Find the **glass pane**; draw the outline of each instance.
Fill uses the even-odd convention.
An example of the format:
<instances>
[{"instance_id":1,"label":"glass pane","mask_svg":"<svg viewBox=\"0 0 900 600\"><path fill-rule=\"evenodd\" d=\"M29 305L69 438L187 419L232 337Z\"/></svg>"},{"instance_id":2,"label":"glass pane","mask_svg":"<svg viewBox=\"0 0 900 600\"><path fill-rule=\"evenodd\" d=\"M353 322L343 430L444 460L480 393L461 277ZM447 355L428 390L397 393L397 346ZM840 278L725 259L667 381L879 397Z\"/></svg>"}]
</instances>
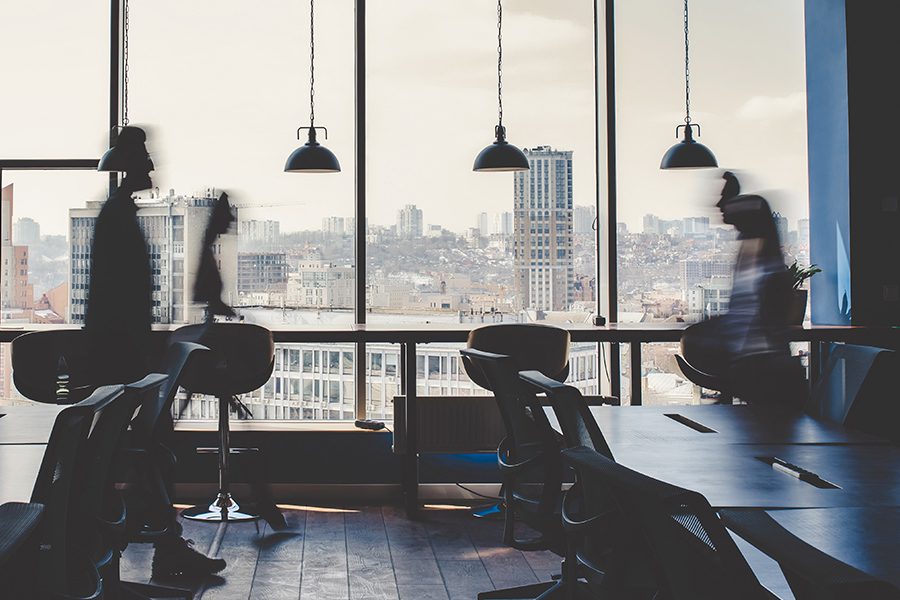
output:
<instances>
[{"instance_id":1,"label":"glass pane","mask_svg":"<svg viewBox=\"0 0 900 600\"><path fill-rule=\"evenodd\" d=\"M331 174L284 173L286 158L303 143L297 140L297 127L309 125L309 4L280 3L255 12L235 0L202 0L186 3L175 0L164 0L132 5L130 116L134 122L148 124L149 145L156 164L152 202L176 205L227 190L239 220L233 228L234 253L221 261L227 300L249 321L272 327L288 328L353 322L354 281L352 232L354 153L354 25L352 1L316 3L315 123L329 128L318 137L338 158L343 171ZM328 218L336 216L350 226L337 229ZM198 37L198 31L209 30L211 38ZM185 233L196 231L186 223Z\"/></svg>"},{"instance_id":2,"label":"glass pane","mask_svg":"<svg viewBox=\"0 0 900 600\"><path fill-rule=\"evenodd\" d=\"M0 54L3 58L3 91L0 95L0 153L3 158L98 158L107 147L109 136L109 0L88 0L76 2L59 2L55 0L30 0L26 2L3 2L0 6Z\"/></svg>"},{"instance_id":3,"label":"glass pane","mask_svg":"<svg viewBox=\"0 0 900 600\"><path fill-rule=\"evenodd\" d=\"M504 8L503 120L510 142L528 150L533 169L525 174L472 172L473 162L480 150L491 143L497 119L496 5L475 0L448 3L376 0L369 3L367 30L368 145L381 151L369 154L367 188L368 322L482 323L523 320L542 320L555 311L590 313L596 309L595 242L591 226L595 193L593 2L511 3ZM402 153L402 176L397 176L397 153Z\"/></svg>"},{"instance_id":4,"label":"glass pane","mask_svg":"<svg viewBox=\"0 0 900 600\"><path fill-rule=\"evenodd\" d=\"M106 174L89 171L2 171L2 272L0 276L0 322L5 324L22 323L65 323L82 321L87 297L87 286L90 264L90 238L81 234L81 219L71 207L86 203L99 204L105 197L108 180Z\"/></svg>"},{"instance_id":5,"label":"glass pane","mask_svg":"<svg viewBox=\"0 0 900 600\"><path fill-rule=\"evenodd\" d=\"M683 123L685 103L683 5L662 0L616 3L618 222L619 321L698 320L727 310L736 248L734 229L723 223L716 205L722 188L721 170L660 170L660 158L674 142L674 126ZM690 95L692 120L702 126L700 141L714 152L720 165L738 173L744 193L758 193L767 198L776 215L786 262L809 260L806 132L804 3L800 0L762 0L754 3L737 0L698 0L690 5Z\"/></svg>"}]
</instances>

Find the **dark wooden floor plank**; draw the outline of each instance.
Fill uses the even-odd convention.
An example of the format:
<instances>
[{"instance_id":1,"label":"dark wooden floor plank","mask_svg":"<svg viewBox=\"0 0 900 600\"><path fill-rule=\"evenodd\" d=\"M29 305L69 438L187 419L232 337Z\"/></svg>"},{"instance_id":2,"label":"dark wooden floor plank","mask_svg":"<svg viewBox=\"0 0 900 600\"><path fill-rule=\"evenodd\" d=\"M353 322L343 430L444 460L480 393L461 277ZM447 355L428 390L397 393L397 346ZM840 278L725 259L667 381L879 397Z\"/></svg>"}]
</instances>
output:
<instances>
[{"instance_id":1,"label":"dark wooden floor plank","mask_svg":"<svg viewBox=\"0 0 900 600\"><path fill-rule=\"evenodd\" d=\"M174 578L160 583L193 589L198 600L237 599L264 600L473 600L479 592L549 579L550 575L559 571L559 557L548 552L520 552L502 545L502 521L478 521L462 510L425 510L422 520L409 521L400 506L369 507L302 507L284 511L288 529L275 533L263 522L258 533L254 523L229 523L216 538L217 525L184 521L185 537L194 538L197 550L207 553L211 547L229 563L219 578ZM122 570L127 579L144 582L149 577L153 546L135 545L126 551Z\"/></svg>"}]
</instances>

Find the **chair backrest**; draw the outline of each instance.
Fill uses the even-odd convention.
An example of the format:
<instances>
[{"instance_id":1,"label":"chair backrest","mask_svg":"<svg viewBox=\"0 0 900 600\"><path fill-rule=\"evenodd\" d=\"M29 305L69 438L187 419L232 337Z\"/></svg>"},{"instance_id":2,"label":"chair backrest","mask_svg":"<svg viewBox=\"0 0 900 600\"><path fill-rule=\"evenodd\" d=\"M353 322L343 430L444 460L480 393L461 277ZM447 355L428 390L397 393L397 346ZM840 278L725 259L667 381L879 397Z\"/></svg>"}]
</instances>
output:
<instances>
[{"instance_id":1,"label":"chair backrest","mask_svg":"<svg viewBox=\"0 0 900 600\"><path fill-rule=\"evenodd\" d=\"M808 413L852 428L900 442L900 404L897 400L898 375L900 368L897 352L880 348L847 344L830 344L828 362L812 393L806 408Z\"/></svg>"},{"instance_id":2,"label":"chair backrest","mask_svg":"<svg viewBox=\"0 0 900 600\"><path fill-rule=\"evenodd\" d=\"M586 400L578 389L550 378L537 371L523 371L519 373L519 378L535 389L545 393L550 400L564 438L566 447L586 446L593 449L613 460L612 452L591 412Z\"/></svg>"},{"instance_id":3,"label":"chair backrest","mask_svg":"<svg viewBox=\"0 0 900 600\"><path fill-rule=\"evenodd\" d=\"M559 381L563 381L567 378L569 369L568 358L570 339L569 332L558 327L536 324L493 324L471 330L466 347L491 353L509 356L513 362L515 371L536 370ZM491 389L485 375L463 356L463 366L471 380L481 387Z\"/></svg>"},{"instance_id":4,"label":"chair backrest","mask_svg":"<svg viewBox=\"0 0 900 600\"><path fill-rule=\"evenodd\" d=\"M209 349L199 344L190 342L175 342L168 347L164 355L162 368L166 375L159 386L150 388L145 385L139 388L134 383L126 387L143 394L139 412L132 422L132 442L137 447L148 449L158 440L163 423L169 423L171 418L171 408L178 390L181 385L186 372L201 356L208 355ZM148 383L147 377L142 382Z\"/></svg>"},{"instance_id":5,"label":"chair backrest","mask_svg":"<svg viewBox=\"0 0 900 600\"><path fill-rule=\"evenodd\" d=\"M587 498L594 494L604 496L610 493L633 535L644 538L651 554L648 558L663 596L670 600L718 600L724 598L754 600L771 597L758 581L721 521L702 495L659 481L627 468L588 448L575 448L564 451L565 461L576 469Z\"/></svg>"},{"instance_id":6,"label":"chair backrest","mask_svg":"<svg viewBox=\"0 0 900 600\"><path fill-rule=\"evenodd\" d=\"M518 455L510 458L521 459L522 450L525 446L542 447L546 450L559 449L552 427L535 395L519 382L514 361L509 356L472 349L463 349L459 351L473 367L479 369L493 393L505 427L510 450Z\"/></svg>"},{"instance_id":7,"label":"chair backrest","mask_svg":"<svg viewBox=\"0 0 900 600\"><path fill-rule=\"evenodd\" d=\"M11 351L14 383L18 391L27 398L33 401L45 403L57 403L57 375L60 369L60 361L63 359L70 390L83 387L90 382L90 355L87 344L87 337L83 330L52 330L26 333L12 340ZM70 402L74 403L79 399L77 394L70 392Z\"/></svg>"},{"instance_id":8,"label":"chair backrest","mask_svg":"<svg viewBox=\"0 0 900 600\"><path fill-rule=\"evenodd\" d=\"M72 581L79 575L84 575L74 566L73 553L77 551L74 546L73 531L86 487L88 446L89 435L104 410L124 395L124 386L117 385L98 388L86 399L61 411L57 416L45 451L32 494L32 501L44 504L46 508L41 530L42 551L40 568L43 588L51 591L68 593ZM97 590L89 590L87 597Z\"/></svg>"},{"instance_id":9,"label":"chair backrest","mask_svg":"<svg viewBox=\"0 0 900 600\"><path fill-rule=\"evenodd\" d=\"M242 323L207 323L180 327L171 334L169 343L186 342L200 343L211 350L214 360L196 360L185 372L181 385L194 393L227 396L244 394L262 387L269 379L274 368L274 341L271 331L258 325Z\"/></svg>"},{"instance_id":10,"label":"chair backrest","mask_svg":"<svg viewBox=\"0 0 900 600\"><path fill-rule=\"evenodd\" d=\"M507 436L503 446L508 455L503 457L507 462L514 463L542 456L541 475L538 480L542 484L538 512L548 514L553 512L561 495L562 472L561 447L556 433L553 429L538 398L519 381L514 362L511 357L472 349L461 349L462 355L481 371L485 380L492 390L505 425Z\"/></svg>"}]
</instances>

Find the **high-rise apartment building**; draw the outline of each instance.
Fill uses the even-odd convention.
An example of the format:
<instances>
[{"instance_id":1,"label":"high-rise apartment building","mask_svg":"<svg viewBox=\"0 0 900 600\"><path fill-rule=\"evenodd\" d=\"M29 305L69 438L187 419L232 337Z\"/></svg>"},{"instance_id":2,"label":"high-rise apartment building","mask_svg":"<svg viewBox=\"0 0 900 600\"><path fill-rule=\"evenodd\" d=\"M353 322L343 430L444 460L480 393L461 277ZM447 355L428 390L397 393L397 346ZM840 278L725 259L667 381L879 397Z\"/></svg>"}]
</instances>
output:
<instances>
[{"instance_id":1,"label":"high-rise apartment building","mask_svg":"<svg viewBox=\"0 0 900 600\"><path fill-rule=\"evenodd\" d=\"M488 214L485 212L480 212L477 218L477 227L480 236L484 237L488 237L490 233L488 224L489 224Z\"/></svg>"},{"instance_id":2,"label":"high-rise apartment building","mask_svg":"<svg viewBox=\"0 0 900 600\"><path fill-rule=\"evenodd\" d=\"M646 214L643 218L643 227L642 231L646 234L660 234L660 220L658 216L651 214Z\"/></svg>"},{"instance_id":3,"label":"high-rise apartment building","mask_svg":"<svg viewBox=\"0 0 900 600\"><path fill-rule=\"evenodd\" d=\"M777 212L773 212L773 217L775 221L776 227L781 244L788 244L788 219Z\"/></svg>"},{"instance_id":4,"label":"high-rise apartment building","mask_svg":"<svg viewBox=\"0 0 900 600\"><path fill-rule=\"evenodd\" d=\"M33 307L33 288L28 281L28 246L13 244L13 184L9 184L0 190L0 308L6 308L29 309Z\"/></svg>"},{"instance_id":5,"label":"high-rise apartment building","mask_svg":"<svg viewBox=\"0 0 900 600\"><path fill-rule=\"evenodd\" d=\"M20 245L34 245L40 243L40 227L39 223L32 219L27 217L17 219L13 226L13 244Z\"/></svg>"},{"instance_id":6,"label":"high-rise apartment building","mask_svg":"<svg viewBox=\"0 0 900 600\"><path fill-rule=\"evenodd\" d=\"M572 151L558 151L548 146L540 146L525 150L531 170L516 173L514 180L514 254L517 296L522 308L541 310L566 310L574 300L573 221Z\"/></svg>"},{"instance_id":7,"label":"high-rise apartment building","mask_svg":"<svg viewBox=\"0 0 900 600\"><path fill-rule=\"evenodd\" d=\"M238 233L242 245L272 245L278 243L280 236L280 222L273 220L240 220L238 226Z\"/></svg>"},{"instance_id":8,"label":"high-rise apartment building","mask_svg":"<svg viewBox=\"0 0 900 600\"><path fill-rule=\"evenodd\" d=\"M331 216L323 218L322 223L322 233L334 235L349 236L354 234L355 222L355 217L347 217Z\"/></svg>"},{"instance_id":9,"label":"high-rise apartment building","mask_svg":"<svg viewBox=\"0 0 900 600\"><path fill-rule=\"evenodd\" d=\"M153 306L153 319L155 323L186 323L199 322L203 317L203 306L193 303L193 288L200 260L204 233L217 198L215 191L209 190L208 197L176 196L171 190L169 196L145 201L137 200L137 217L144 234L151 263ZM70 323L83 323L88 299L92 240L96 221L104 201L89 201L85 208L69 209L70 266L69 319ZM213 249L223 282L223 298L226 303L235 304L237 299L237 234L230 232L219 237Z\"/></svg>"},{"instance_id":10,"label":"high-rise apartment building","mask_svg":"<svg viewBox=\"0 0 900 600\"><path fill-rule=\"evenodd\" d=\"M504 236L508 236L512 235L514 225L513 212L505 211L494 215L491 231L492 234L499 234Z\"/></svg>"},{"instance_id":11,"label":"high-rise apartment building","mask_svg":"<svg viewBox=\"0 0 900 600\"><path fill-rule=\"evenodd\" d=\"M423 211L411 203L401 208L398 212L396 233L399 238L404 239L416 239L422 237L424 228L423 221Z\"/></svg>"}]
</instances>

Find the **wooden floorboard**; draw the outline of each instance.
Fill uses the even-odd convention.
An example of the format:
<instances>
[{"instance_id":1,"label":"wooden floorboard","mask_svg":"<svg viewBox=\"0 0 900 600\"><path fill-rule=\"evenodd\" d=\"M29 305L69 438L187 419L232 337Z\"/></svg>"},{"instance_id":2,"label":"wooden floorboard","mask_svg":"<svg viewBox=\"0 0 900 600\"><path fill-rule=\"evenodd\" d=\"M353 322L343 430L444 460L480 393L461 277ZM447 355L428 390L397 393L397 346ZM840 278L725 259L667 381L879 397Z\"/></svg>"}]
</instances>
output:
<instances>
[{"instance_id":1,"label":"wooden floorboard","mask_svg":"<svg viewBox=\"0 0 900 600\"><path fill-rule=\"evenodd\" d=\"M549 553L524 553L502 545L502 521L473 519L468 510L437 509L423 511L421 520L408 520L402 508L394 506L296 507L284 511L288 528L275 532L264 523L245 523L213 524L183 521L184 536L194 540L197 549L208 554L211 549L229 563L217 578L174 578L158 583L193 589L196 600L474 600L478 592L533 583L559 571L559 558ZM122 561L123 579L145 582L149 580L153 546L137 544L127 548Z\"/></svg>"}]
</instances>

